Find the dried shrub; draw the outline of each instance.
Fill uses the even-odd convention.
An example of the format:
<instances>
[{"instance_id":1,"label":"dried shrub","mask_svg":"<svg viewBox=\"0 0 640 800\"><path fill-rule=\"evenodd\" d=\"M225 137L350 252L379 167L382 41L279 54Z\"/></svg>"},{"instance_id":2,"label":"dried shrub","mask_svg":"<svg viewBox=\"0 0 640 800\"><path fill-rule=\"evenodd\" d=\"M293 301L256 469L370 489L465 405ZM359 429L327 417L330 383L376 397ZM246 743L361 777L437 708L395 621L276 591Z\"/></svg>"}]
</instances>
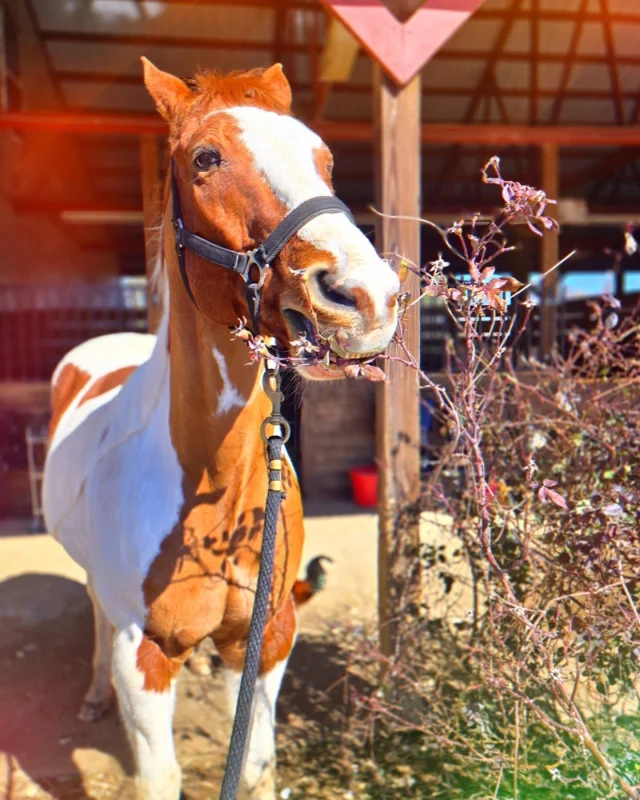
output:
<instances>
[{"instance_id":1,"label":"dried shrub","mask_svg":"<svg viewBox=\"0 0 640 800\"><path fill-rule=\"evenodd\" d=\"M425 477L420 509L433 529L422 556L427 588L420 608L398 606L399 642L394 657L382 657L373 636L349 634L353 648L345 682L367 678L372 690L352 685L341 746L367 765L350 779L354 798L462 798L640 798L638 679L640 654L640 316L622 316L617 300L608 296L592 307L591 329L573 332L565 353L554 352L547 362L514 356L531 308L516 280L494 276L494 259L508 249L504 230L510 222L526 222L537 234L556 225L543 214L549 200L540 191L501 179L498 159L491 159L482 174L501 188L505 205L497 219L483 229L476 218L440 231L445 247L467 262L465 281L454 281L442 256L421 271L424 295L439 297L456 324L459 338L448 347L446 379L438 386L421 370L404 344L401 323L394 357L416 370L434 409L441 438L432 470Z\"/></svg>"}]
</instances>

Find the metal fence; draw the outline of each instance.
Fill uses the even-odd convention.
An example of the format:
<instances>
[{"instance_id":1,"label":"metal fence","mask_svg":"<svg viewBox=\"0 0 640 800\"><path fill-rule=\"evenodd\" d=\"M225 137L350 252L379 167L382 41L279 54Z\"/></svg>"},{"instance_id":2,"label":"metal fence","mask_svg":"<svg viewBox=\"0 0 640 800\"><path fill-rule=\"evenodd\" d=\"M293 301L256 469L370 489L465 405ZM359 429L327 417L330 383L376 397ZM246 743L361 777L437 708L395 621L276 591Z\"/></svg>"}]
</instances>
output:
<instances>
[{"instance_id":1,"label":"metal fence","mask_svg":"<svg viewBox=\"0 0 640 800\"><path fill-rule=\"evenodd\" d=\"M146 304L146 286L144 278L115 279L98 283L75 283L42 285L0 285L0 381L32 381L49 380L58 361L73 347L90 338L103 334L124 331L143 332L147 331Z\"/></svg>"},{"instance_id":2,"label":"metal fence","mask_svg":"<svg viewBox=\"0 0 640 800\"><path fill-rule=\"evenodd\" d=\"M460 344L462 334L441 301L435 300L421 307L421 367L428 372L441 372L446 367L446 342L448 338L453 345ZM556 337L560 353L566 353L569 344L568 335L572 329L590 330L593 326L593 310L590 304L599 298L567 300L556 304ZM509 310L517 315L513 330L514 334L506 344L513 344L516 356L533 356L540 358L540 339L541 317L538 306L532 309L528 324L520 336L514 337L521 329L525 310L521 304L513 304ZM640 293L631 293L620 296L621 307L619 316L626 316L640 306ZM486 333L491 329L492 317L488 315L480 321L479 330Z\"/></svg>"},{"instance_id":3,"label":"metal fence","mask_svg":"<svg viewBox=\"0 0 640 800\"><path fill-rule=\"evenodd\" d=\"M445 370L447 339L454 348L459 349L463 346L463 328L457 325L452 313L446 309L442 300L428 297L428 302L421 304L421 328L420 332L421 350L420 355L422 369L427 372L440 372ZM523 332L522 328L526 311L520 303L514 303L509 306L509 312L517 316L512 329L512 334L507 342L508 345L513 345L516 353L524 355L538 354L540 343L540 313L537 307L532 309L528 323ZM478 330L480 334L488 336L495 335L496 328L492 315L488 313L479 319Z\"/></svg>"},{"instance_id":4,"label":"metal fence","mask_svg":"<svg viewBox=\"0 0 640 800\"><path fill-rule=\"evenodd\" d=\"M83 283L40 285L0 285L0 381L28 381L49 380L57 363L72 347L94 336L121 331L145 332L147 328L145 278L115 279L98 283ZM442 303L435 301L421 306L421 364L426 371L439 372L444 368L446 340L458 341L460 332ZM564 348L568 331L573 327L590 328L591 310L584 299L557 304L557 334L560 347ZM540 311L535 307L525 333L517 340L518 353L539 355L540 331ZM640 294L628 294L621 298L623 313L635 307L640 299ZM513 304L513 312L521 316L525 312L520 304ZM514 332L522 327L517 319ZM487 315L487 328L491 319Z\"/></svg>"}]
</instances>

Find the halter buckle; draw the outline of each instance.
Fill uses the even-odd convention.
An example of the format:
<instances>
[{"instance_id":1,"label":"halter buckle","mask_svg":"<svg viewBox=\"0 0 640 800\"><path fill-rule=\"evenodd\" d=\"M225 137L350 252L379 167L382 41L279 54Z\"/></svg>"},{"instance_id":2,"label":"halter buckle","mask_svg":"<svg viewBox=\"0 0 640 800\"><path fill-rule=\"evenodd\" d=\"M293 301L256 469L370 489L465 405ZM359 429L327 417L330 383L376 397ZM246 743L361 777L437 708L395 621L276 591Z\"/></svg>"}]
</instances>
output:
<instances>
[{"instance_id":1,"label":"halter buckle","mask_svg":"<svg viewBox=\"0 0 640 800\"><path fill-rule=\"evenodd\" d=\"M265 280L267 270L270 266L266 259L262 246L260 246L246 253L238 253L236 257L236 262L234 270L240 274L247 285L256 285L258 289L261 289ZM252 267L256 267L258 271L258 281L251 280L251 271Z\"/></svg>"},{"instance_id":2,"label":"halter buckle","mask_svg":"<svg viewBox=\"0 0 640 800\"><path fill-rule=\"evenodd\" d=\"M178 217L173 219L173 225L175 233L175 246L177 251L179 252L185 249L184 240L184 232L185 230L182 218Z\"/></svg>"}]
</instances>

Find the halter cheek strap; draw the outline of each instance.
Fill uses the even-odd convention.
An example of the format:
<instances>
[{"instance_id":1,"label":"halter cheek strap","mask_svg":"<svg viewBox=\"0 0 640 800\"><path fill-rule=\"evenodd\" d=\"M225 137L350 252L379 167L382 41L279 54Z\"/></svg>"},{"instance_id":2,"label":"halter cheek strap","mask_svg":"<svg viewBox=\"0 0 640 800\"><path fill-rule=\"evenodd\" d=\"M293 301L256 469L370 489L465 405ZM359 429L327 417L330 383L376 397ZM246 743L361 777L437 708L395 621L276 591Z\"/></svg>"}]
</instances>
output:
<instances>
[{"instance_id":1,"label":"halter cheek strap","mask_svg":"<svg viewBox=\"0 0 640 800\"><path fill-rule=\"evenodd\" d=\"M259 333L259 315L261 291L266 275L266 271L285 246L302 227L308 222L324 213L343 213L355 224L352 214L346 205L334 196L319 196L309 199L293 209L280 223L261 245L248 252L235 251L215 243L186 229L183 222L174 162L172 158L171 165L171 185L173 208L173 222L181 276L187 292L193 303L197 306L189 281L186 265L185 250L188 250L208 261L239 274L245 282L247 298L254 336Z\"/></svg>"}]
</instances>

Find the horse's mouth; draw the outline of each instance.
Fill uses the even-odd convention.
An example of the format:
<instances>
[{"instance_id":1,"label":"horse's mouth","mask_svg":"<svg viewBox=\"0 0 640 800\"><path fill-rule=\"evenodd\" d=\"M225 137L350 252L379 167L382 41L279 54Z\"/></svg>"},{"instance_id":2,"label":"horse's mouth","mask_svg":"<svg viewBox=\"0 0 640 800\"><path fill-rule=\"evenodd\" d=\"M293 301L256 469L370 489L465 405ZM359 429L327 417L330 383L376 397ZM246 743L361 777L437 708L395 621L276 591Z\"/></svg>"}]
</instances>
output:
<instances>
[{"instance_id":1,"label":"horse's mouth","mask_svg":"<svg viewBox=\"0 0 640 800\"><path fill-rule=\"evenodd\" d=\"M291 337L289 348L292 362L303 374L313 378L354 378L361 377L373 380L381 380L378 376L374 377L374 372L382 374L380 370L371 366L371 362L380 354L378 351L365 353L352 353L344 349L333 337L326 339L319 334L316 324L304 314L295 309L287 308L283 312Z\"/></svg>"}]
</instances>

